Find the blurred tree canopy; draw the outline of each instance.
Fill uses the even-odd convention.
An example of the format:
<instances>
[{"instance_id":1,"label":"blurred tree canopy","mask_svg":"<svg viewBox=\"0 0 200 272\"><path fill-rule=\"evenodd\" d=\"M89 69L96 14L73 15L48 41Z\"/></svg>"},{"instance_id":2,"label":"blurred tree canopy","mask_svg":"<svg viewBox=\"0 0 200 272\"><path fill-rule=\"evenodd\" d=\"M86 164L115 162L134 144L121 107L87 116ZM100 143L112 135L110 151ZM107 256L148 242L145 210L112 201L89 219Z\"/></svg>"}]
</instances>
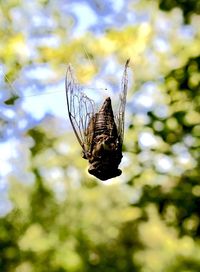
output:
<instances>
[{"instance_id":1,"label":"blurred tree canopy","mask_svg":"<svg viewBox=\"0 0 200 272\"><path fill-rule=\"evenodd\" d=\"M35 271L70 272L86 271L153 272L200 271L200 140L200 32L199 1L108 1L77 1L73 4L66 1L43 1L25 2L11 0L1 1L0 14L0 22L1 114L0 144L1 150L0 179L0 272L31 272ZM79 81L83 84L98 82L95 87L101 86L104 82L115 89L119 85L124 63L129 56L131 58L124 147L124 158L121 165L123 175L109 182L102 183L87 174L87 162L82 159L80 149L66 119L67 113L62 117L56 116L49 111L40 118L35 117L41 106L34 98L44 93L44 106L49 101L52 108L56 107L58 91L52 101L46 90L58 89L64 78L66 63L72 62ZM23 96L29 99L29 105L25 107ZM59 108L65 108L64 104L59 104ZM29 111L32 106L34 114Z\"/></svg>"},{"instance_id":2,"label":"blurred tree canopy","mask_svg":"<svg viewBox=\"0 0 200 272\"><path fill-rule=\"evenodd\" d=\"M164 10L167 11L168 11L176 7L178 7L182 10L184 17L185 22L188 23L190 22L190 17L193 13L200 14L200 5L198 1L192 0L189 1L185 0L169 0L163 1L165 0L159 0L159 7Z\"/></svg>"}]
</instances>

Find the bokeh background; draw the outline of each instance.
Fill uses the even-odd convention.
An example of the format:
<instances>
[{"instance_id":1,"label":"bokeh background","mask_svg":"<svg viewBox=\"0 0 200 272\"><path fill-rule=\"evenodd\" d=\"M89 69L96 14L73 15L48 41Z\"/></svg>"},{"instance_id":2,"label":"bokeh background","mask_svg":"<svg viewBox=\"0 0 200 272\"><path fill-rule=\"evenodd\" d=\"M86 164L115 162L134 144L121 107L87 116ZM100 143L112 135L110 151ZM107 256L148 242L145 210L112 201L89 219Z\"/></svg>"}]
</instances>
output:
<instances>
[{"instance_id":1,"label":"bokeh background","mask_svg":"<svg viewBox=\"0 0 200 272\"><path fill-rule=\"evenodd\" d=\"M43 272L47 271L56 272L130 272L196 272L200 271L200 140L200 4L197 0L168 0L164 1L132 0L89 1L39 0L31 1L8 0L0 2L0 164L0 272ZM87 162L81 158L81 150L74 136L67 117L64 82L67 63L71 63L80 83L87 87L97 96L105 88L111 92L119 88L124 65L127 58L131 59L129 71L129 89L127 101L123 160L121 166L123 173L120 177L106 182L99 181L87 173Z\"/></svg>"}]
</instances>

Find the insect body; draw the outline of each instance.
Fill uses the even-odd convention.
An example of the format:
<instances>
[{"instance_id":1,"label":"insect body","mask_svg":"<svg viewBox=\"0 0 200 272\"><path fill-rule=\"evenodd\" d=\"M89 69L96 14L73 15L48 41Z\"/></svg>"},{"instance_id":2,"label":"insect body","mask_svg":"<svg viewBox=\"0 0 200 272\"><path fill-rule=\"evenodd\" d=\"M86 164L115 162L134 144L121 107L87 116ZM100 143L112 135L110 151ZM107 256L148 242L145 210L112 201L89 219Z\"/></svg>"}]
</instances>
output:
<instances>
[{"instance_id":1,"label":"insect body","mask_svg":"<svg viewBox=\"0 0 200 272\"><path fill-rule=\"evenodd\" d=\"M82 147L83 157L89 161L89 167L88 172L101 180L106 180L121 175L121 171L118 167L122 158L122 149L124 130L124 116L126 100L128 80L127 71L129 60L127 60L122 78L121 91L119 99L120 101L117 113L114 116L110 97L107 97L99 111L95 112L94 109L94 102L82 92L81 88L77 83L73 74L70 64L67 69L66 82L66 93L68 113L71 124L78 141Z\"/></svg>"}]
</instances>

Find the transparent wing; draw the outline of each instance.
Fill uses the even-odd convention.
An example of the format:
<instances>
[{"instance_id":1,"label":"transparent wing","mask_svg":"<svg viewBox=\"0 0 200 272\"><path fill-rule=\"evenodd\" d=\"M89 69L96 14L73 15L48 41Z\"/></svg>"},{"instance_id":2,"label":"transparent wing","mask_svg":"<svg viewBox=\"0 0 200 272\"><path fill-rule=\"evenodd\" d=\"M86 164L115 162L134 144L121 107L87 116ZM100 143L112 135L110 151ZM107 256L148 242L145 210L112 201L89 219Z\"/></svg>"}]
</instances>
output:
<instances>
[{"instance_id":1,"label":"transparent wing","mask_svg":"<svg viewBox=\"0 0 200 272\"><path fill-rule=\"evenodd\" d=\"M67 108L71 124L78 141L82 148L85 155L89 149L91 144L90 142L92 137L88 137L88 124L93 120L94 112L94 102L84 94L80 86L77 82L72 69L71 65L68 65L67 69L65 82L66 90Z\"/></svg>"},{"instance_id":2,"label":"transparent wing","mask_svg":"<svg viewBox=\"0 0 200 272\"><path fill-rule=\"evenodd\" d=\"M121 90L119 98L120 99L119 104L118 111L115 117L116 118L116 122L119 138L120 136L120 141L122 145L123 141L124 135L124 122L125 112L126 100L128 84L128 72L127 74L128 65L130 60L129 58L126 62L123 74L121 85Z\"/></svg>"}]
</instances>

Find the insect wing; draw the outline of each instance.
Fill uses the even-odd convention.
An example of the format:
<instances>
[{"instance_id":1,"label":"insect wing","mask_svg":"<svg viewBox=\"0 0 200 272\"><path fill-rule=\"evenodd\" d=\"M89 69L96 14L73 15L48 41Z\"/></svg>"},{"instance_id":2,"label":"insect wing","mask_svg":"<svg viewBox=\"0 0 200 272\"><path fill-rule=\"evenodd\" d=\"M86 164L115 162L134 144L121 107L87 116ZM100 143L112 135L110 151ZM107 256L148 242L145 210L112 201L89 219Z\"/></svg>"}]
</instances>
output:
<instances>
[{"instance_id":1,"label":"insect wing","mask_svg":"<svg viewBox=\"0 0 200 272\"><path fill-rule=\"evenodd\" d=\"M128 84L128 72L127 74L128 65L130 60L129 58L126 62L122 79L121 86L121 90L120 94L119 99L120 100L118 110L116 116L115 116L118 133L120 140L121 145L123 143L124 133L124 122L125 112L126 100Z\"/></svg>"},{"instance_id":2,"label":"insect wing","mask_svg":"<svg viewBox=\"0 0 200 272\"><path fill-rule=\"evenodd\" d=\"M82 148L83 149L84 157L88 157L86 155L90 148L91 142L91 138L89 134L88 136L88 124L93 120L94 112L94 101L87 97L83 92L74 75L71 65L68 65L67 70L65 82L66 90L67 108L71 124L78 141Z\"/></svg>"}]
</instances>

